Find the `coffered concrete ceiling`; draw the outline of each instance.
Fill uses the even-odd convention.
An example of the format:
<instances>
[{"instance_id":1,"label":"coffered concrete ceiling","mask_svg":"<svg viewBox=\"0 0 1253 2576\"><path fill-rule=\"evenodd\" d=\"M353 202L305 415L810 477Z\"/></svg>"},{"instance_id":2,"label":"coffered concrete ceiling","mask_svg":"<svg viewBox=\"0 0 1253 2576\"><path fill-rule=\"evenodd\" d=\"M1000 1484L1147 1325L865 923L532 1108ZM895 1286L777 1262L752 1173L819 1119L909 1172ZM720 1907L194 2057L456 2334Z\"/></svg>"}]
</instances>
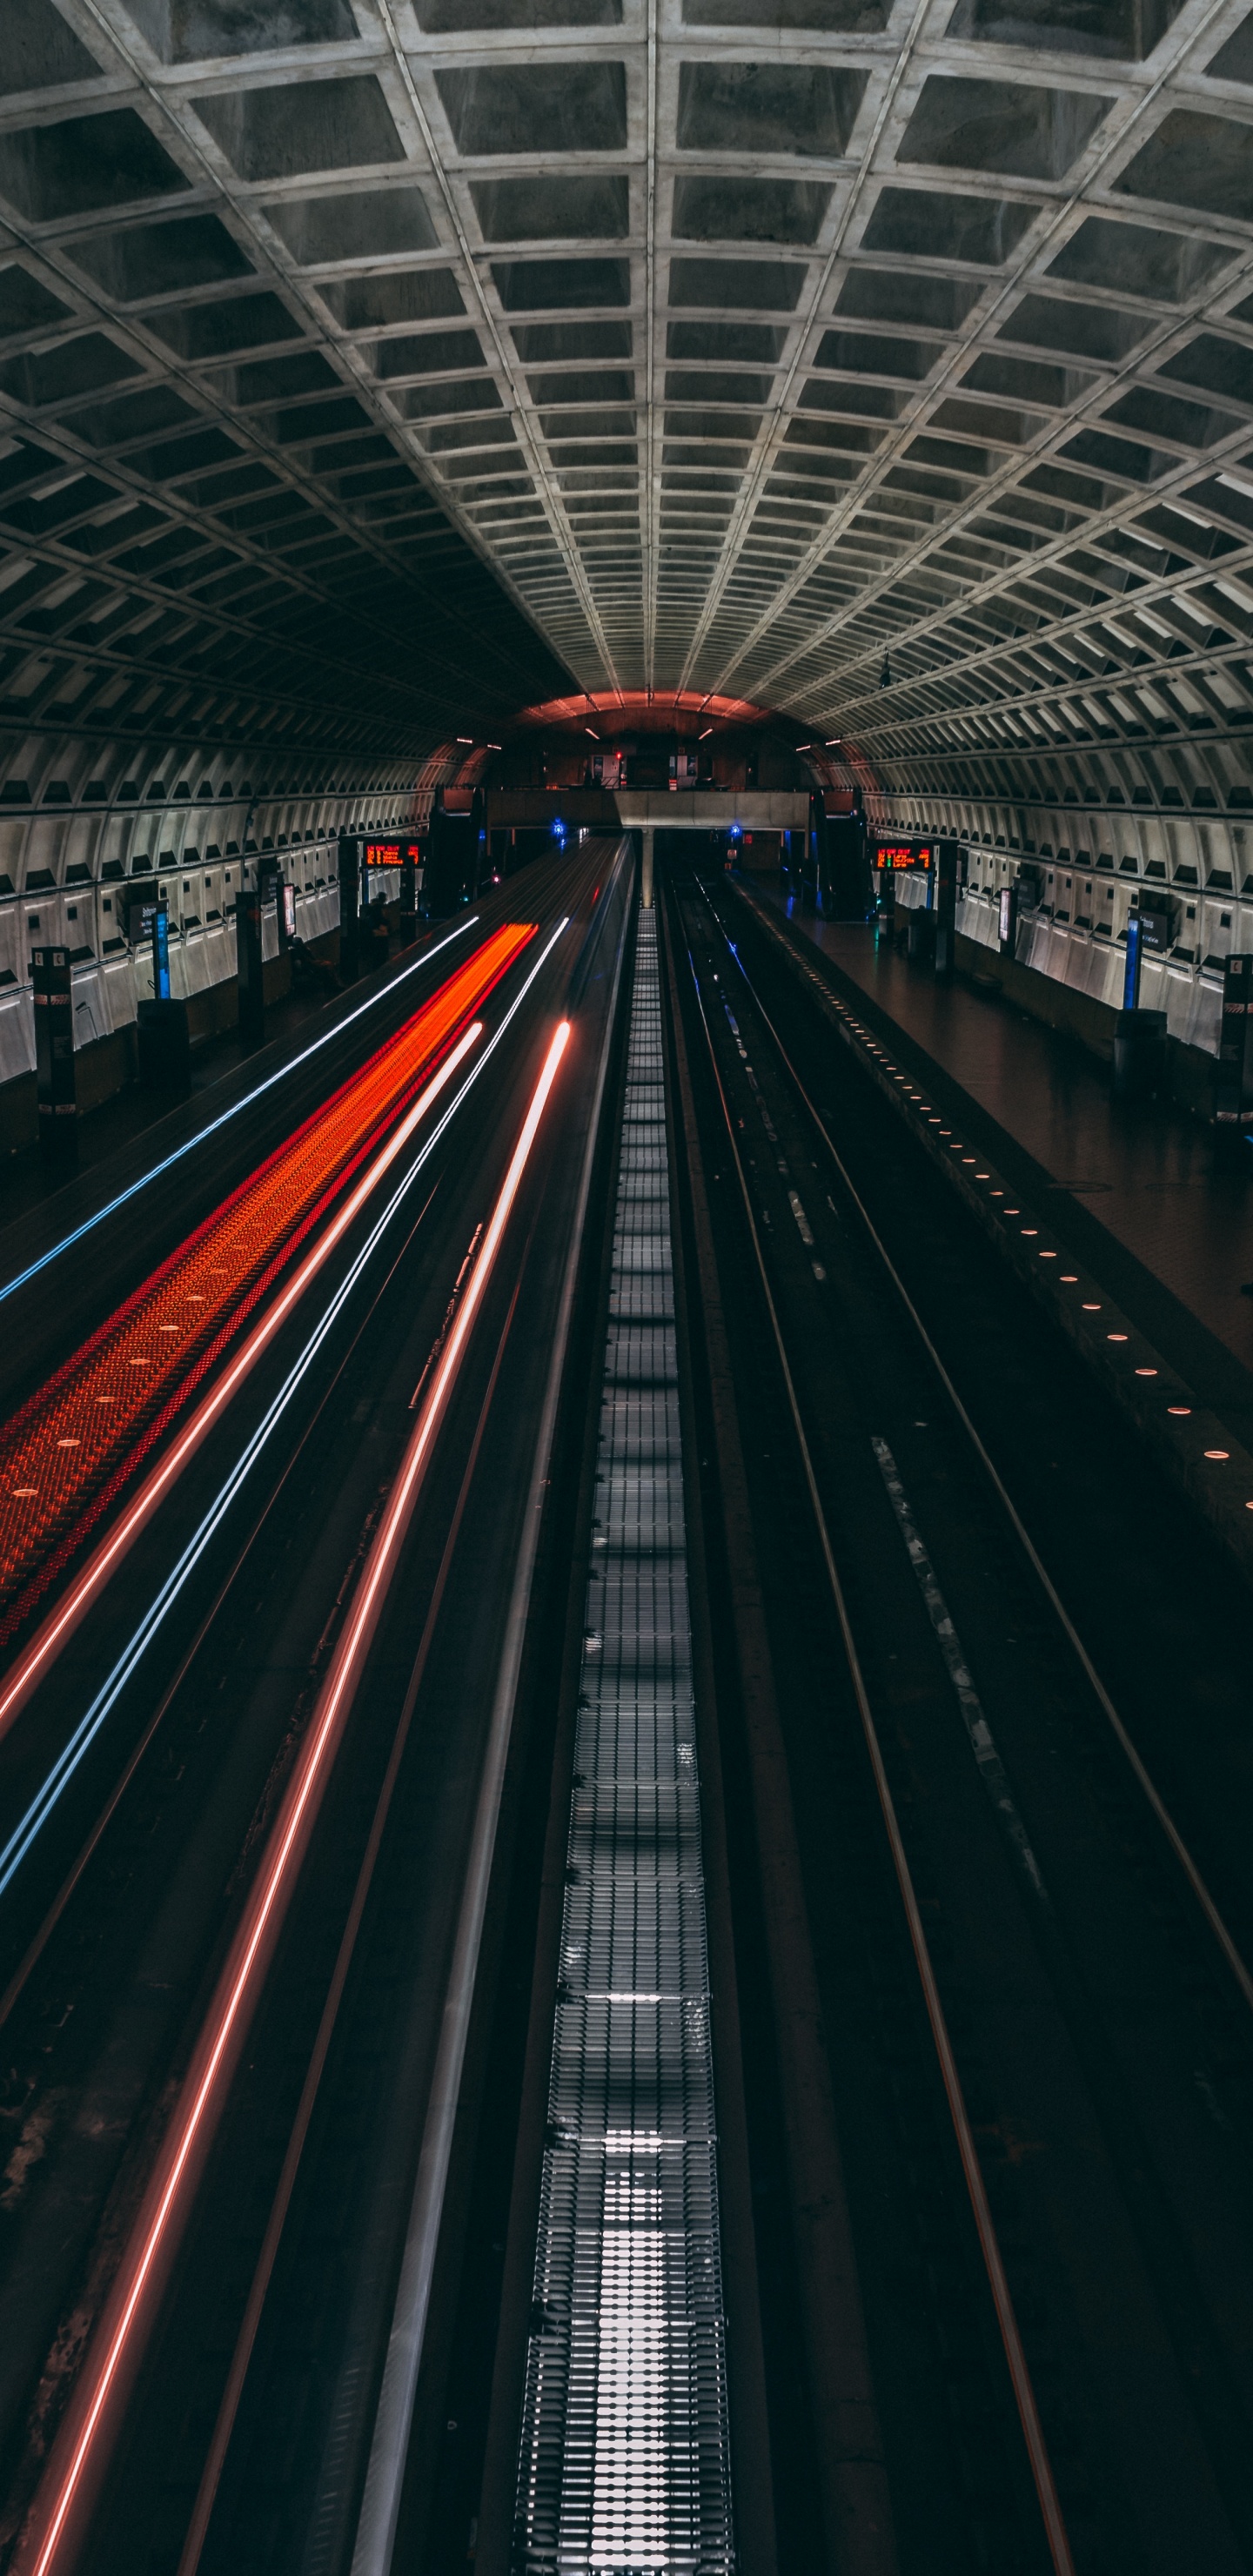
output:
<instances>
[{"instance_id":1,"label":"coffered concrete ceiling","mask_svg":"<svg viewBox=\"0 0 1253 2576\"><path fill-rule=\"evenodd\" d=\"M237 674L415 746L566 686L713 690L787 708L905 778L967 754L1046 764L1083 746L1209 735L1209 801L1246 801L1253 608L1253 13L1239 0L657 0L4 0L0 112L0 538L0 642L13 658L51 640L97 686L138 650Z\"/></svg>"}]
</instances>

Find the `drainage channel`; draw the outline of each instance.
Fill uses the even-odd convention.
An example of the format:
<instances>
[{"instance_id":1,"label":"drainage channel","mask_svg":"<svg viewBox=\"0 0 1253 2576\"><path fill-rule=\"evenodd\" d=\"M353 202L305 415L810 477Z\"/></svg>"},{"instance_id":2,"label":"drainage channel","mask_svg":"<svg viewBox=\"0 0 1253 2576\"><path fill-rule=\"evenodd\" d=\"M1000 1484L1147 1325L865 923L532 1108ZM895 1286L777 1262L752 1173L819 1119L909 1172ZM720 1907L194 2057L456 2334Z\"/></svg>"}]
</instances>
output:
<instances>
[{"instance_id":1,"label":"drainage channel","mask_svg":"<svg viewBox=\"0 0 1253 2576\"><path fill-rule=\"evenodd\" d=\"M640 911L618 1186L561 1952L520 2460L513 2565L531 2575L716 2576L734 2564L706 1936L686 1561L656 916Z\"/></svg>"}]
</instances>

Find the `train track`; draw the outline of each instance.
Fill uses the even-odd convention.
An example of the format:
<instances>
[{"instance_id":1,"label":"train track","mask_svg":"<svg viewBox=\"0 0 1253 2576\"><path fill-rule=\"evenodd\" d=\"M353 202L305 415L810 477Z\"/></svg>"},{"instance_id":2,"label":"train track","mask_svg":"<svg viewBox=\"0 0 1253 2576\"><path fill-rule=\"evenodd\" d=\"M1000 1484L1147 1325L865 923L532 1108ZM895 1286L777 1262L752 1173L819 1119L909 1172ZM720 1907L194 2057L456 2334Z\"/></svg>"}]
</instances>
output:
<instances>
[{"instance_id":1,"label":"train track","mask_svg":"<svg viewBox=\"0 0 1253 2576\"><path fill-rule=\"evenodd\" d=\"M1253 2567L1253 2044L1242 1594L1177 1497L827 1033L774 950L695 877L677 875L661 901L659 955L682 1450L725 2281L730 2511L749 2576L803 2563L853 2576ZM592 1599L598 1371L610 1287L612 955L584 943L600 1070L558 1159L560 1220L534 1206L494 1284L321 1821L91 2510L90 2566L120 2576L138 2542L183 2576L423 2565L426 2576L509 2563L522 2386L541 2174L573 2149L544 2125L567 1833L581 1831ZM0 2296L17 2316L71 2204L79 2234L40 2292L49 2331L0 2360L0 2416L12 2479L6 2563L47 2444L134 2232L297 1758L350 1639L415 1424L458 1328L448 1296L487 1184L451 1147L432 1164L444 1268L404 1238L329 1345L251 1520L214 1557L127 1715L129 1762L96 1772L10 1925L8 2261ZM521 1111L511 1059L483 1095L512 1137Z\"/></svg>"},{"instance_id":2,"label":"train track","mask_svg":"<svg viewBox=\"0 0 1253 2576\"><path fill-rule=\"evenodd\" d=\"M852 1070L835 1065L798 987L717 890L680 878L668 905L676 1052L685 1060L731 1355L751 1528L797 1819L800 1858L901 2565L1177 2566L1253 2564L1247 2191L1253 2047L1246 1924L1229 1900L1215 1780L1248 1810L1237 1739L1243 1605L1183 1514L1023 1295L1019 1298ZM1144 1525L1196 1595L1129 1659L1092 1611L1092 1581L1068 1601L1075 1549L1098 1551L1102 1583L1145 1614ZM1179 1742L1162 1776L1156 1751L1196 1697L1229 1720L1222 1752L1178 1813ZM1110 1531L1086 1468L1096 1443L1103 1473L1138 1494L1134 1528ZM1071 1541L1055 1553L1057 1502L1036 1534L1035 1496L1064 1479Z\"/></svg>"},{"instance_id":3,"label":"train track","mask_svg":"<svg viewBox=\"0 0 1253 2576\"><path fill-rule=\"evenodd\" d=\"M581 917L482 1086L474 1140L450 1130L354 1286L361 1225L328 1275L335 1311L248 1500L214 1530L156 1649L133 1677L8 1907L6 2261L0 2295L19 2330L7 2336L0 2414L8 2478L4 2563L65 2565L126 2563L138 2513L155 2546L179 2558L211 2439L219 2339L235 2335L266 2232L265 2183L281 2194L283 2158L336 1976L336 1955L403 1711L405 1679L436 1595L449 1524L461 1516L506 1354L521 1394L519 1437L525 1437L530 1373L510 1335L515 1321L534 1339L549 1284L532 1253L534 1210L519 1228L508 1213L528 1171L503 1172L521 1113L517 1084L538 1079L537 1029L547 1032L593 921L594 856L564 870ZM234 1955L260 1905L256 2039L230 2086L224 2082L245 2031L242 2007L223 2021L221 2119L189 2137L188 2252L160 2251L148 2273L162 2293L127 2376L137 2390L61 2529L42 2504L123 2286L197 2071ZM15 1804L48 1721L88 1696L183 1531L157 1523L11 1738L9 1800ZM269 1856L317 1749L337 1674L354 1721L342 1753L333 1709L326 1730L327 1818L300 1810L313 1855L295 1884L294 1931L267 1896ZM238 1421L219 1430L188 1477L181 1510L189 1528L205 1510L242 1433ZM497 1632L490 1621L463 1659L468 1724L486 1688ZM293 1360L290 1330L252 1392L263 1421ZM432 1439L430 1474L419 1451L431 1405L452 1409L452 1440ZM430 1816L457 1812L460 1750L449 1744L450 1773ZM411 1541L396 1518L410 1476L420 1504ZM488 1444L502 1497L515 1492L500 1454L495 1410ZM373 1644L371 1589L381 1548L382 1645ZM501 1186L502 1269L495 1278L491 1192ZM461 1341L483 1288L484 1328ZM507 1548L509 1503L495 1537Z\"/></svg>"}]
</instances>

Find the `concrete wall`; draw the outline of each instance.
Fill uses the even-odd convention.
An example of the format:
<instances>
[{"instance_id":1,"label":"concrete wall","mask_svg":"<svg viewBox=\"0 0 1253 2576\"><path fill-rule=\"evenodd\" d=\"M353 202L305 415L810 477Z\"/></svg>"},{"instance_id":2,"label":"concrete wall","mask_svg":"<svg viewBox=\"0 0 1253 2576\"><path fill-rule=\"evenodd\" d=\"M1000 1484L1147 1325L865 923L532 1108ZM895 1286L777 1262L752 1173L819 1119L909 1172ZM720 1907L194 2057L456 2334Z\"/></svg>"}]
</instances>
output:
<instances>
[{"instance_id":1,"label":"concrete wall","mask_svg":"<svg viewBox=\"0 0 1253 2576\"><path fill-rule=\"evenodd\" d=\"M1170 1037L1209 1056L1217 1053L1225 956L1253 947L1253 879L1248 897L1236 895L1223 880L1234 871L1209 869L1200 883L1200 855L1192 843L1187 858L1162 848L1147 865L1137 852L1100 853L1096 865L1044 855L1030 861L976 841L970 846L969 883L958 909L957 929L986 970L999 974L999 893L1006 883L1039 884L1040 904L1020 910L1015 958L1023 999L1036 980L1097 1006L1097 1019L1078 1014L1112 1044L1112 1015L1122 1006L1127 920L1137 902L1167 893L1176 914L1176 939L1165 961L1146 959L1141 973L1140 1005L1165 1010Z\"/></svg>"}]
</instances>

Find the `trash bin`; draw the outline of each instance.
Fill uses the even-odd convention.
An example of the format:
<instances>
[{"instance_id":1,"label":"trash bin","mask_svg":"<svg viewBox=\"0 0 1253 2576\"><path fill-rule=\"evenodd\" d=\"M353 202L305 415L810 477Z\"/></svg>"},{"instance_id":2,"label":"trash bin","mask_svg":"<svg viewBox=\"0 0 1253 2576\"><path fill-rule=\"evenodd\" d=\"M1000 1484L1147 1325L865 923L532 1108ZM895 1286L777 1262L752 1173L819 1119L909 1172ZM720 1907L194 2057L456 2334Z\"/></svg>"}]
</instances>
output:
<instances>
[{"instance_id":1,"label":"trash bin","mask_svg":"<svg viewBox=\"0 0 1253 2576\"><path fill-rule=\"evenodd\" d=\"M1165 1091L1167 1018L1163 1010L1136 1009L1120 1011L1116 1016L1114 1040L1114 1091L1119 1098L1144 1097Z\"/></svg>"},{"instance_id":2,"label":"trash bin","mask_svg":"<svg viewBox=\"0 0 1253 2576\"><path fill-rule=\"evenodd\" d=\"M191 1090L189 1020L186 1002L178 999L142 1000L138 1004L138 1044L139 1078L143 1087L185 1097Z\"/></svg>"}]
</instances>

